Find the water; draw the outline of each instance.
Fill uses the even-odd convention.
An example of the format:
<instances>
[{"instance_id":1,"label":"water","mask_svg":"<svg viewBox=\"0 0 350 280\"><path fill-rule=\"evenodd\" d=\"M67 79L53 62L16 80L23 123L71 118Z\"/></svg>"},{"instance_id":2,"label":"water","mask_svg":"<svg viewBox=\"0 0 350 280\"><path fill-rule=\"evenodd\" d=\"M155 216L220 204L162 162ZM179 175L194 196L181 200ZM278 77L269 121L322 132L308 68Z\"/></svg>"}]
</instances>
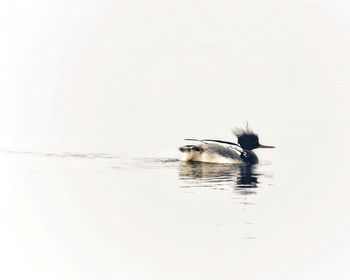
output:
<instances>
[{"instance_id":1,"label":"water","mask_svg":"<svg viewBox=\"0 0 350 280\"><path fill-rule=\"evenodd\" d=\"M24 1L0 4L1 33L6 39L0 45L1 100L0 105L0 242L1 278L6 279L263 279L347 279L350 242L348 167L350 132L349 35L349 8L346 2L292 1L245 1L239 4L229 1L213 2L179 1L166 3L162 1L104 1L100 2L62 1L57 5L48 1L36 0L29 5ZM276 149L257 150L260 163L253 167L242 165L189 164L181 162L178 147L184 144L183 138L210 138L234 141L231 129L247 122L258 132L262 144L275 145Z\"/></svg>"},{"instance_id":2,"label":"water","mask_svg":"<svg viewBox=\"0 0 350 280\"><path fill-rule=\"evenodd\" d=\"M138 158L96 154L56 154L30 153L3 151L1 155L1 166L3 171L1 177L2 190L1 201L3 223L7 225L2 234L6 244L7 257L4 261L8 269L12 270L14 265L20 264L23 269L11 273L14 277L29 274L44 278L48 276L97 279L120 277L126 279L200 278L205 279L221 278L228 279L233 275L242 279L259 279L261 275L270 275L271 279L282 277L308 277L317 273L320 265L327 266L332 259L342 255L349 230L349 221L342 214L347 208L346 185L329 185L326 175L318 179L310 174L310 178L302 180L290 174L285 178L277 178L275 162L264 162L254 167L240 165L190 164L171 158Z\"/></svg>"}]
</instances>

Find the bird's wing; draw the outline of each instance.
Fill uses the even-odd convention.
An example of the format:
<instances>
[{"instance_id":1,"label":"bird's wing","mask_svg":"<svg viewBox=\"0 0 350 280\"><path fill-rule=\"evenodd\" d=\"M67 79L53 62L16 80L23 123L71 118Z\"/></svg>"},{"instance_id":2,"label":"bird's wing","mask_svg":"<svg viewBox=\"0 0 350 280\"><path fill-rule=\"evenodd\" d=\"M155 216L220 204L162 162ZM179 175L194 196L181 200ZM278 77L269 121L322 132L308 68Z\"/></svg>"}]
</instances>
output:
<instances>
[{"instance_id":1,"label":"bird's wing","mask_svg":"<svg viewBox=\"0 0 350 280\"><path fill-rule=\"evenodd\" d=\"M185 139L183 140L191 141L195 141L200 142L207 145L206 148L208 148L213 152L215 152L221 154L227 155L227 153L232 156L239 156L239 158L244 150L237 144L232 142L210 139L194 139L190 138L192 139Z\"/></svg>"},{"instance_id":2,"label":"bird's wing","mask_svg":"<svg viewBox=\"0 0 350 280\"><path fill-rule=\"evenodd\" d=\"M196 139L188 138L190 139L185 139L183 140L193 141L206 142L214 142L222 144L227 144L235 146L238 146L239 148L239 145L235 143L226 141L219 140L209 139Z\"/></svg>"}]
</instances>

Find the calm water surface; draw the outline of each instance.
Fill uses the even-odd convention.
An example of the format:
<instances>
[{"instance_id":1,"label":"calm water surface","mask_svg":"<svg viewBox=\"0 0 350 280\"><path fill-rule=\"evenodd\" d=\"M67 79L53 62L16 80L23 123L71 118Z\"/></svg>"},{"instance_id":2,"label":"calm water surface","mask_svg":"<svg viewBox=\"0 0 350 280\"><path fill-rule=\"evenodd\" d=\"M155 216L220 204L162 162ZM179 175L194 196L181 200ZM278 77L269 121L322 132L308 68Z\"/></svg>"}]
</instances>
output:
<instances>
[{"instance_id":1,"label":"calm water surface","mask_svg":"<svg viewBox=\"0 0 350 280\"><path fill-rule=\"evenodd\" d=\"M290 170L285 174L276 174L276 163L263 161L258 166L194 163L185 163L173 158L149 158L121 157L105 154L64 154L3 151L1 155L2 172L0 179L3 187L1 196L2 220L7 226L5 232L9 254L4 263L20 262L24 271L47 277L54 271L57 277L66 277L69 270L73 278L85 277L89 279L121 277L125 279L217 279L231 279L233 275L242 279L260 279L260 274L269 275L274 279L281 277L291 279L305 275L312 275L319 265L328 265L331 259L344 251L342 244L349 229L349 220L341 215L348 203L341 191L347 191L345 185L333 185L326 174L323 178L308 177L302 179Z\"/></svg>"}]
</instances>

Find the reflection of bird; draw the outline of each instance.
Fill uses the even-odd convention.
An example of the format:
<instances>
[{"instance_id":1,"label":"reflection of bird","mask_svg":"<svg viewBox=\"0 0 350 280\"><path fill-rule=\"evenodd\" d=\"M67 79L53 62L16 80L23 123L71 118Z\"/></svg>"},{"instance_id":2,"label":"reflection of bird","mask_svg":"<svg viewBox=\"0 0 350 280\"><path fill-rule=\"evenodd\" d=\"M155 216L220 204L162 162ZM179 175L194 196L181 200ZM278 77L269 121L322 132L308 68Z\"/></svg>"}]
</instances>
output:
<instances>
[{"instance_id":1,"label":"reflection of bird","mask_svg":"<svg viewBox=\"0 0 350 280\"><path fill-rule=\"evenodd\" d=\"M246 128L235 129L234 132L238 140L238 144L236 143L219 140L207 139L184 139L186 140L202 142L200 144L192 145L186 145L179 148L182 153L183 151L183 161L193 161L217 163L229 163L246 162L244 163L254 164L258 163L258 158L252 150L258 148L274 148L274 146L266 146L260 144L258 135L249 129L247 124Z\"/></svg>"},{"instance_id":2,"label":"reflection of bird","mask_svg":"<svg viewBox=\"0 0 350 280\"><path fill-rule=\"evenodd\" d=\"M258 180L259 174L255 172L255 166L250 164L245 163L237 164L217 164L201 162L185 162L180 165L179 176L182 181L186 182L186 185L191 186L207 186L209 185L214 186L218 186L227 185L232 186L232 182L237 188L256 188L258 185Z\"/></svg>"},{"instance_id":3,"label":"reflection of bird","mask_svg":"<svg viewBox=\"0 0 350 280\"><path fill-rule=\"evenodd\" d=\"M236 175L239 171L239 166L230 164L221 164L219 165L210 163L200 162L185 162L180 165L180 172L179 174L181 179L202 179L207 181L232 180Z\"/></svg>"},{"instance_id":4,"label":"reflection of bird","mask_svg":"<svg viewBox=\"0 0 350 280\"><path fill-rule=\"evenodd\" d=\"M258 184L258 177L259 175L254 171L255 167L249 164L242 164L241 163L240 168L237 178L237 187L244 188L256 188Z\"/></svg>"}]
</instances>

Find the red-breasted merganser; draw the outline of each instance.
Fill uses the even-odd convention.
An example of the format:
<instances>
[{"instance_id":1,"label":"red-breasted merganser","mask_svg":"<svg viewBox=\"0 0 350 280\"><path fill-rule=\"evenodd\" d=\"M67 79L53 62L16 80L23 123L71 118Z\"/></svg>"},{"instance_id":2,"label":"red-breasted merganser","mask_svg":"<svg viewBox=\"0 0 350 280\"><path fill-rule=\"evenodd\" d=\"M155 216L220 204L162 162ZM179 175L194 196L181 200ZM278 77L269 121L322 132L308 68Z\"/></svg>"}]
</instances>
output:
<instances>
[{"instance_id":1,"label":"red-breasted merganser","mask_svg":"<svg viewBox=\"0 0 350 280\"><path fill-rule=\"evenodd\" d=\"M185 139L185 140L201 142L200 144L194 145L186 145L179 148L180 151L183 152L183 161L209 162L210 163L238 163L243 162L251 164L255 164L259 162L257 155L251 150L258 148L276 148L273 146L260 145L258 135L251 130L248 125L244 128L239 128L232 131L236 136L238 140L238 144L236 143L225 141L209 139Z\"/></svg>"}]
</instances>

